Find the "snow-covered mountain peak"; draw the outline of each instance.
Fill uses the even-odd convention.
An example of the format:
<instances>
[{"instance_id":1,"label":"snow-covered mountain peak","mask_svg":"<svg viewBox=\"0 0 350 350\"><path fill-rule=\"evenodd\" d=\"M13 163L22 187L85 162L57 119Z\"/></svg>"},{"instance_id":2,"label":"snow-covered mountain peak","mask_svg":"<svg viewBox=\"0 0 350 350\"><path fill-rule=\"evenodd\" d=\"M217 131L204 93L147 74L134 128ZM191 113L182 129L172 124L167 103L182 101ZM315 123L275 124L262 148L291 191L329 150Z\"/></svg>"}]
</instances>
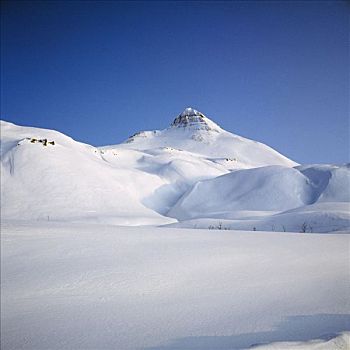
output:
<instances>
[{"instance_id":1,"label":"snow-covered mountain peak","mask_svg":"<svg viewBox=\"0 0 350 350\"><path fill-rule=\"evenodd\" d=\"M199 112L195 109L191 107L188 107L179 115L184 116L199 115L200 115L200 112Z\"/></svg>"},{"instance_id":2,"label":"snow-covered mountain peak","mask_svg":"<svg viewBox=\"0 0 350 350\"><path fill-rule=\"evenodd\" d=\"M127 139L123 144L116 146L108 146L109 149L119 147L132 149L140 151L168 147L202 155L211 159L216 159L216 162L223 163L227 169L237 169L257 167L269 165L280 165L290 167L299 165L266 145L234 134L223 129L214 122L199 111L191 107L188 107L176 117L169 127L163 130L143 131L135 134Z\"/></svg>"},{"instance_id":3,"label":"snow-covered mountain peak","mask_svg":"<svg viewBox=\"0 0 350 350\"><path fill-rule=\"evenodd\" d=\"M172 128L189 128L197 130L201 130L214 131L218 132L222 130L218 125L208 118L202 113L191 107L187 107L184 111L175 118L171 125Z\"/></svg>"}]
</instances>

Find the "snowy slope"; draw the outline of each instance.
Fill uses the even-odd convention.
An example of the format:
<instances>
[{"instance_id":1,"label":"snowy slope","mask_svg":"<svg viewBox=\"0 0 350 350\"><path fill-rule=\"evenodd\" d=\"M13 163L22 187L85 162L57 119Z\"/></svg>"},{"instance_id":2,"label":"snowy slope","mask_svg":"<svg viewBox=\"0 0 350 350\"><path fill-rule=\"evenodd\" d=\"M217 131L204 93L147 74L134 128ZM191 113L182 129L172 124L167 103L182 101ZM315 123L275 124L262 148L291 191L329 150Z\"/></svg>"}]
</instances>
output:
<instances>
[{"instance_id":1,"label":"snowy slope","mask_svg":"<svg viewBox=\"0 0 350 350\"><path fill-rule=\"evenodd\" d=\"M18 126L1 120L1 216L5 219L40 220L86 222L101 222L122 225L161 225L174 224L178 227L203 227L210 221L215 227L217 220L231 220L230 228L270 230L274 224L292 231L299 230L305 219L312 222L313 227L319 226L318 232L341 230L350 226L350 207L344 203L350 203L350 170L349 166L321 165L298 165L265 145L227 132L201 113L188 107L165 130L140 132L121 144L96 148L76 141L56 131Z\"/></svg>"},{"instance_id":2,"label":"snowy slope","mask_svg":"<svg viewBox=\"0 0 350 350\"><path fill-rule=\"evenodd\" d=\"M337 334L329 336L324 339L315 339L307 341L289 342L274 342L270 344L253 347L254 350L333 350L345 350L349 349L350 345L350 332L342 332L341 334Z\"/></svg>"},{"instance_id":3,"label":"snowy slope","mask_svg":"<svg viewBox=\"0 0 350 350\"><path fill-rule=\"evenodd\" d=\"M313 201L316 202L350 202L350 164L346 164L342 166L330 165L324 164L320 165L314 164L316 165L303 165L296 168L309 179L315 189Z\"/></svg>"},{"instance_id":4,"label":"snowy slope","mask_svg":"<svg viewBox=\"0 0 350 350\"><path fill-rule=\"evenodd\" d=\"M168 215L184 219L199 217L207 217L218 212L222 213L240 210L251 210L280 211L294 208L310 203L310 198L312 195L312 188L308 183L307 178L296 169L277 166L271 166L237 171L209 180L197 182L181 199L172 209Z\"/></svg>"},{"instance_id":5,"label":"snowy slope","mask_svg":"<svg viewBox=\"0 0 350 350\"><path fill-rule=\"evenodd\" d=\"M185 219L204 216L208 217L212 214L230 212L238 210L260 211L283 211L318 202L350 202L350 166L319 166L315 165L293 168L278 166L273 166L237 171L211 179L197 182L177 203L168 214L181 219Z\"/></svg>"},{"instance_id":6,"label":"snowy slope","mask_svg":"<svg viewBox=\"0 0 350 350\"><path fill-rule=\"evenodd\" d=\"M202 155L212 160L223 164L228 168L234 169L241 168L249 168L270 165L274 165L295 166L297 164L266 145L242 137L231 133L224 130L211 120L193 108L186 108L171 124L169 128L159 131L145 131L137 133L128 139L125 143L118 146L119 147L142 150L163 147L170 147L188 151Z\"/></svg>"},{"instance_id":7,"label":"snowy slope","mask_svg":"<svg viewBox=\"0 0 350 350\"><path fill-rule=\"evenodd\" d=\"M208 215L203 214L201 218L182 220L177 223L167 225L168 227L185 228L194 228L230 230L265 231L276 231L318 233L327 233L337 231L346 233L350 232L350 204L346 202L330 202L326 203L318 203L300 207L282 212L256 211L240 211L212 213Z\"/></svg>"},{"instance_id":8,"label":"snowy slope","mask_svg":"<svg viewBox=\"0 0 350 350\"><path fill-rule=\"evenodd\" d=\"M224 149L234 150L239 153L251 145L254 152L258 150L267 154L260 161L277 161L289 164L294 164L266 146L242 139L223 130L203 115L193 116L200 113L191 109L186 109L172 124L170 128L160 132L153 132L141 146L137 141L116 146L97 148L76 141L56 131L17 126L13 124L1 121L1 131L2 217L7 218L14 218L41 220L88 220L96 222L113 222L119 224L162 224L175 221L163 216L194 183L228 173L231 167L249 167L254 163L254 159L247 161L248 153L243 152L240 160L222 159ZM165 146L174 143L181 149ZM231 151L224 154L231 155L235 152ZM139 135L137 139L144 138Z\"/></svg>"},{"instance_id":9,"label":"snowy slope","mask_svg":"<svg viewBox=\"0 0 350 350\"><path fill-rule=\"evenodd\" d=\"M266 230L277 229L297 232L304 229L307 231L326 232L350 228L350 165L337 166L325 165L309 165L292 168L273 166L237 171L211 179L197 182L191 189L187 191L170 211L168 215L186 223L172 225L178 227L217 227L222 219L226 220L224 227L230 229ZM192 220L202 218L215 220Z\"/></svg>"},{"instance_id":10,"label":"snowy slope","mask_svg":"<svg viewBox=\"0 0 350 350\"><path fill-rule=\"evenodd\" d=\"M111 163L105 161L100 151L92 146L79 143L60 133L43 129L18 127L9 123L1 122L2 141L1 170L1 218L45 220L75 220L106 221L121 224L159 224L174 221L160 215L142 204L142 199L150 195L154 189L164 185L158 177L138 170L131 167L127 168L118 167ZM40 140L54 141L54 145L49 144L45 146L39 141L32 142L33 138ZM143 186L145 182L149 183L147 187Z\"/></svg>"},{"instance_id":11,"label":"snowy slope","mask_svg":"<svg viewBox=\"0 0 350 350\"><path fill-rule=\"evenodd\" d=\"M350 330L348 256L349 234L301 234L269 232L253 232L141 228L47 222L17 224L3 224L1 239L1 349L48 349L83 350L87 349L154 350L228 350L247 349L253 345L283 342L283 347L273 346L262 349L305 349L300 345L310 345L312 339L322 339L322 347L313 347L309 349L344 350L345 337L332 339L337 333Z\"/></svg>"}]
</instances>

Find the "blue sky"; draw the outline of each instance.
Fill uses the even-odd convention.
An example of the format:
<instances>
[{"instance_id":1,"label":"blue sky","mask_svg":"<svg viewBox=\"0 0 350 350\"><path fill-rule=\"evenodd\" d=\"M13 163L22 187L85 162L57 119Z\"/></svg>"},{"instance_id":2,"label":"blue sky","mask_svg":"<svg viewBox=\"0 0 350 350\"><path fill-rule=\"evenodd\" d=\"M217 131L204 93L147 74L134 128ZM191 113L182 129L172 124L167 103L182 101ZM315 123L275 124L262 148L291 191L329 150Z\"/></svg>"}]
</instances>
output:
<instances>
[{"instance_id":1,"label":"blue sky","mask_svg":"<svg viewBox=\"0 0 350 350\"><path fill-rule=\"evenodd\" d=\"M99 146L118 143L139 130L164 129L186 106L193 106L226 129L237 134L266 143L292 159L302 163L321 162L338 163L349 162L349 85L348 22L350 7L345 1L309 1L183 2L44 1L6 1L2 3L1 40L1 118L18 124L56 129L78 140Z\"/></svg>"}]
</instances>

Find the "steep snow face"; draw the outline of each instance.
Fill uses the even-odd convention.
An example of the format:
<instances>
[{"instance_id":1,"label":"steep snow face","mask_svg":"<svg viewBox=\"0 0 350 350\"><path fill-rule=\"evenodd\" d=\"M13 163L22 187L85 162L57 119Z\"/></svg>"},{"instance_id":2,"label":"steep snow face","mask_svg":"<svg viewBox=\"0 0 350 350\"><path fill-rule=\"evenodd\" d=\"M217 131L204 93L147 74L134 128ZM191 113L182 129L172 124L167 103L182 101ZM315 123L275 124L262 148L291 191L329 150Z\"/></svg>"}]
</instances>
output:
<instances>
[{"instance_id":1,"label":"steep snow face","mask_svg":"<svg viewBox=\"0 0 350 350\"><path fill-rule=\"evenodd\" d=\"M224 130L202 113L192 108L186 108L171 124L169 128L163 130L147 131L139 132L132 136L124 143L113 147L143 150L164 147L170 147L187 151L209 158L213 161L221 163L228 169L237 169L258 167L270 165L281 165L291 167L297 164L266 145L231 133Z\"/></svg>"},{"instance_id":2,"label":"steep snow face","mask_svg":"<svg viewBox=\"0 0 350 350\"><path fill-rule=\"evenodd\" d=\"M325 164L319 165L304 165L296 168L302 173L309 178L315 189L316 189L314 201L323 202L350 202L350 164L346 164L342 166L330 165Z\"/></svg>"}]
</instances>

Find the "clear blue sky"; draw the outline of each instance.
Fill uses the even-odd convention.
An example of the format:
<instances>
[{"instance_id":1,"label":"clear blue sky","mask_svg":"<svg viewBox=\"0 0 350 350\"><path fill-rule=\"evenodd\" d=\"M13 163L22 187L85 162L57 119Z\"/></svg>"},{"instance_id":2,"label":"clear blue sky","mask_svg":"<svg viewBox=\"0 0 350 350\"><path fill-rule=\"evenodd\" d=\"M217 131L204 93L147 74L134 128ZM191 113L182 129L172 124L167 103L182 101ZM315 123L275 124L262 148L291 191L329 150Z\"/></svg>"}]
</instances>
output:
<instances>
[{"instance_id":1,"label":"clear blue sky","mask_svg":"<svg viewBox=\"0 0 350 350\"><path fill-rule=\"evenodd\" d=\"M211 2L187 2L39 1L4 1L2 5L1 56L1 118L18 124L56 129L78 140L95 145L115 144L125 140L129 135L141 130L164 129L187 105L198 109L226 129L237 134L266 143L287 156L301 163L320 162L340 163L349 161L349 29L348 24L350 5L344 1Z\"/></svg>"}]
</instances>

